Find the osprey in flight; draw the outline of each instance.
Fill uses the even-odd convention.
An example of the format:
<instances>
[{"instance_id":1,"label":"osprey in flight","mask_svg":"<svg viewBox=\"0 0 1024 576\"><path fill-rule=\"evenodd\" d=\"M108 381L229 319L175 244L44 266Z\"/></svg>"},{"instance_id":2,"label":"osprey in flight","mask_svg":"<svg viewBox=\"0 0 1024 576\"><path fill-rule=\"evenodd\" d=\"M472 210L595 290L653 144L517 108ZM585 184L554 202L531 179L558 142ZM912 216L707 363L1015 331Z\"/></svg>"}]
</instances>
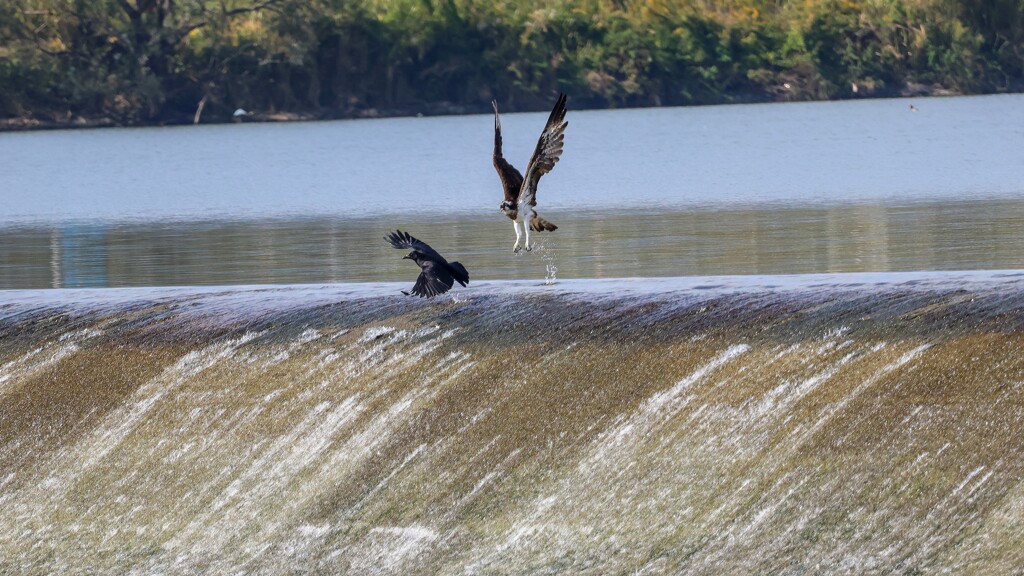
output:
<instances>
[{"instance_id":1,"label":"osprey in flight","mask_svg":"<svg viewBox=\"0 0 1024 576\"><path fill-rule=\"evenodd\" d=\"M525 232L525 247L528 251L532 249L530 242L530 232L553 231L558 227L539 216L535 210L537 187L541 176L551 171L560 158L563 149L564 133L568 124L565 120L566 110L566 96L563 92L559 97L549 117L535 149L527 165L525 177L502 156L502 135L497 103L492 100L495 116L495 129L493 163L501 180L504 191L504 200L499 207L502 212L512 220L516 234L516 241L513 247L514 253L521 249L521 225Z\"/></svg>"},{"instance_id":2,"label":"osprey in flight","mask_svg":"<svg viewBox=\"0 0 1024 576\"><path fill-rule=\"evenodd\" d=\"M413 249L404 259L411 259L421 268L421 272L410 294L422 297L432 297L446 292L451 289L456 280L463 286L467 286L469 279L468 272L464 266L458 262L449 262L431 247L425 243L413 237L408 233L397 230L384 237L395 249ZM410 292L402 291L409 296Z\"/></svg>"}]
</instances>

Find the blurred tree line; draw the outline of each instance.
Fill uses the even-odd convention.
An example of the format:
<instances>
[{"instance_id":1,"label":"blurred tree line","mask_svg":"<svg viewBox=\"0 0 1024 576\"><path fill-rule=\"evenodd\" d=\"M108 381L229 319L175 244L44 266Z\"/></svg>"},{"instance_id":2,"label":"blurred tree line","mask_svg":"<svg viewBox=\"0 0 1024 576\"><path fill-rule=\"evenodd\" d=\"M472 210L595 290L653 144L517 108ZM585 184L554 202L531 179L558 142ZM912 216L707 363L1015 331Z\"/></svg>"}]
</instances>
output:
<instances>
[{"instance_id":1,"label":"blurred tree line","mask_svg":"<svg viewBox=\"0 0 1024 576\"><path fill-rule=\"evenodd\" d=\"M321 117L487 110L490 98L498 98L506 111L546 109L556 91L566 91L579 108L841 98L939 92L974 93L1022 90L1024 81L1024 0L127 0L16 0L0 4L0 117L63 122L75 118L105 119L120 124L188 122L202 109L205 119L226 119L237 106L266 113L289 112Z\"/></svg>"}]
</instances>

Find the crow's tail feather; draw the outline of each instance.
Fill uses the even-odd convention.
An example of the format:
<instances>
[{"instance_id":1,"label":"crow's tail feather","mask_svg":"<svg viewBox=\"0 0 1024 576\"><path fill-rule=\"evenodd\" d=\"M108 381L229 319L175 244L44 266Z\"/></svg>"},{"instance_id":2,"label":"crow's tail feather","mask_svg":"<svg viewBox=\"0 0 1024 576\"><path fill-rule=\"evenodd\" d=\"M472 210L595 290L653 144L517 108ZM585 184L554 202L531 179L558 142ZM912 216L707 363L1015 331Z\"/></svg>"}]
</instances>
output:
<instances>
[{"instance_id":1,"label":"crow's tail feather","mask_svg":"<svg viewBox=\"0 0 1024 576\"><path fill-rule=\"evenodd\" d=\"M451 269L453 278L459 282L463 286L467 286L469 281L469 274L465 267L460 262L449 262Z\"/></svg>"}]
</instances>

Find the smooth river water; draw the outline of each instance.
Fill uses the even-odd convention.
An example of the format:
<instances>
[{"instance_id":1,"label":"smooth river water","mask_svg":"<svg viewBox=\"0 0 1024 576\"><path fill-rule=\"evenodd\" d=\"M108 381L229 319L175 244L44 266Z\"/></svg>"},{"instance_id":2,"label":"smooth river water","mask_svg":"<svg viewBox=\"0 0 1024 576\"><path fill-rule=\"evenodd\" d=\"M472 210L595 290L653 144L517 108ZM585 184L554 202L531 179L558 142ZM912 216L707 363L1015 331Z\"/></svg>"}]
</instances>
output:
<instances>
[{"instance_id":1,"label":"smooth river water","mask_svg":"<svg viewBox=\"0 0 1024 576\"><path fill-rule=\"evenodd\" d=\"M412 280L417 272L380 238L390 229L406 230L467 266L473 279L536 279L929 270L1016 269L1024 266L1024 96L913 99L920 112L909 111L908 100L893 100L602 111L570 111L565 154L556 169L541 181L538 211L561 229L541 236L537 251L512 255L513 227L497 210L502 191L491 164L492 118L477 116L160 128L60 131L0 134L0 288L196 285ZM546 115L510 114L503 117L506 156L522 170Z\"/></svg>"}]
</instances>

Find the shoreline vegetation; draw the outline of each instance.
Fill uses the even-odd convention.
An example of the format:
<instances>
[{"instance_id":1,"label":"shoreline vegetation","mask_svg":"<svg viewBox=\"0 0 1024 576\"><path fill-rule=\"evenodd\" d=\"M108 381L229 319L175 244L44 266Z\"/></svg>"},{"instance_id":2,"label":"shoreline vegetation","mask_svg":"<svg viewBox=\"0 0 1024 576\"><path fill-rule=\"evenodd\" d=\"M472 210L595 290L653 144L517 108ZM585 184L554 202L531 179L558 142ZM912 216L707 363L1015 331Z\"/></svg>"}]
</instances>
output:
<instances>
[{"instance_id":1,"label":"shoreline vegetation","mask_svg":"<svg viewBox=\"0 0 1024 576\"><path fill-rule=\"evenodd\" d=\"M1024 0L644 0L573 0L505 2L494 0L25 0L0 6L0 130L292 120L487 113L490 99L497 98L506 112L547 110L554 93L566 91L578 109L795 101L912 96L986 94L1024 91Z\"/></svg>"}]
</instances>

